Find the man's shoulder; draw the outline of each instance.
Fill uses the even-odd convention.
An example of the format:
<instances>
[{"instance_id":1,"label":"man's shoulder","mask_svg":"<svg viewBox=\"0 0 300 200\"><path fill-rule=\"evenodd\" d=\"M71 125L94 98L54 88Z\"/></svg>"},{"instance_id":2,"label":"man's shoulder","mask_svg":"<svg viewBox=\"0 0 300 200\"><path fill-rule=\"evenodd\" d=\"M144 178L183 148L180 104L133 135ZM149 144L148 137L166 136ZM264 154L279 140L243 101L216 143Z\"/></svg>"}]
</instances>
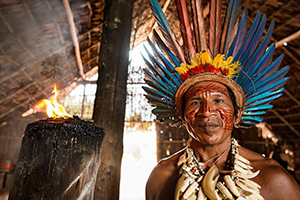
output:
<instances>
[{"instance_id":1,"label":"man's shoulder","mask_svg":"<svg viewBox=\"0 0 300 200\"><path fill-rule=\"evenodd\" d=\"M146 199L163 199L165 200L174 198L173 195L176 184L179 177L179 168L177 164L179 157L183 154L185 149L183 149L169 157L160 160L156 167L153 170L147 182L146 187Z\"/></svg>"},{"instance_id":2,"label":"man's shoulder","mask_svg":"<svg viewBox=\"0 0 300 200\"><path fill-rule=\"evenodd\" d=\"M183 149L166 158L161 159L158 163L156 167L154 168L153 172L160 173L171 173L175 171L177 172L178 170L177 161L178 163L179 158L185 151L185 149Z\"/></svg>"},{"instance_id":3,"label":"man's shoulder","mask_svg":"<svg viewBox=\"0 0 300 200\"><path fill-rule=\"evenodd\" d=\"M268 158L264 157L257 153L245 148L241 148L242 156L250 161L254 171L260 170L259 175L252 180L256 182L261 186L261 194L267 199L282 199L280 200L287 199L291 200L298 198L300 194L300 190L299 186L290 174L280 165L275 160Z\"/></svg>"}]
</instances>

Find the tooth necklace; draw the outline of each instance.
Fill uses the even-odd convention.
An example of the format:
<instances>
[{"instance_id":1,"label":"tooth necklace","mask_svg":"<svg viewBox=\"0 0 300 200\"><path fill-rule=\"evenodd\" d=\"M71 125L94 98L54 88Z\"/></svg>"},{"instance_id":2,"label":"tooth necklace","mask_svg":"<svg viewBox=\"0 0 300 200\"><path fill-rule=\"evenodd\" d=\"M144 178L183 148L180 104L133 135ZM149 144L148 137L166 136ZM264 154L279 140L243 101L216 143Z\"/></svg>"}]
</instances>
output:
<instances>
[{"instance_id":1,"label":"tooth necklace","mask_svg":"<svg viewBox=\"0 0 300 200\"><path fill-rule=\"evenodd\" d=\"M232 138L230 151L226 163L226 170L219 172L219 171L215 164L225 153L228 149L216 156L215 156L204 163L199 162L195 156L192 148L190 147L191 139L187 142L186 151L183 155L181 155L177 164L177 165L181 167L180 171L181 177L178 179L174 194L175 200L208 200L206 199L215 200L229 199L232 200L238 199L239 200L261 200L265 199L260 194L260 185L249 179L256 177L259 173L259 170L255 172L250 171L252 168L250 163L251 162L239 155L238 149L240 146L236 140ZM213 163L211 168L205 173L202 167L214 159L216 159Z\"/></svg>"}]
</instances>

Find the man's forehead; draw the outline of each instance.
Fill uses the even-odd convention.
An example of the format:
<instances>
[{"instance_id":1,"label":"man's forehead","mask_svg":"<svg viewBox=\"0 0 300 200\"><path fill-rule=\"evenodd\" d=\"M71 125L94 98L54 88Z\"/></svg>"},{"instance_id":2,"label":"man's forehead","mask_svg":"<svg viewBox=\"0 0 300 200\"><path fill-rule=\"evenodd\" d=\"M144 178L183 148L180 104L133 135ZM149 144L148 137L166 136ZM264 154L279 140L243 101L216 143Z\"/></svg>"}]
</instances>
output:
<instances>
[{"instance_id":1,"label":"man's forehead","mask_svg":"<svg viewBox=\"0 0 300 200\"><path fill-rule=\"evenodd\" d=\"M185 96L192 96L200 93L207 92L216 92L224 94L227 96L229 96L228 90L226 86L220 83L216 82L199 82L188 89Z\"/></svg>"}]
</instances>

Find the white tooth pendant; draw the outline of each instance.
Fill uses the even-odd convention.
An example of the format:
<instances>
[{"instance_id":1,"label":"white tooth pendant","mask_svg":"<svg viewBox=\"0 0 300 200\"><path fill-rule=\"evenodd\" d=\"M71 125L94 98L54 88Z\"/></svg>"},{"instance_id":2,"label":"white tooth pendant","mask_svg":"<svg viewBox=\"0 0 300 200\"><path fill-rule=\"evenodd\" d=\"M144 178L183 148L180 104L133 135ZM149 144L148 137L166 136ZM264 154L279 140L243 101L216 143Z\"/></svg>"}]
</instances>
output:
<instances>
[{"instance_id":1,"label":"white tooth pendant","mask_svg":"<svg viewBox=\"0 0 300 200\"><path fill-rule=\"evenodd\" d=\"M185 152L183 155L181 155L177 163L177 166L179 166L186 162L187 160Z\"/></svg>"},{"instance_id":2,"label":"white tooth pendant","mask_svg":"<svg viewBox=\"0 0 300 200\"><path fill-rule=\"evenodd\" d=\"M239 172L243 173L244 174L253 174L253 172L249 169L245 169L238 165L235 165L234 168L236 170Z\"/></svg>"},{"instance_id":3,"label":"white tooth pendant","mask_svg":"<svg viewBox=\"0 0 300 200\"><path fill-rule=\"evenodd\" d=\"M253 193L254 197L255 195L257 199L260 200L264 200L264 199L261 195L257 193Z\"/></svg>"},{"instance_id":4,"label":"white tooth pendant","mask_svg":"<svg viewBox=\"0 0 300 200\"><path fill-rule=\"evenodd\" d=\"M181 193L185 191L188 186L189 186L191 181L192 181L192 178L183 174L179 179L176 186L175 191L174 197L176 197L173 199L178 200L180 200L180 197Z\"/></svg>"},{"instance_id":5,"label":"white tooth pendant","mask_svg":"<svg viewBox=\"0 0 300 200\"><path fill-rule=\"evenodd\" d=\"M219 171L218 169L214 164L207 172L205 176L204 177L202 184L203 190L206 195L207 196L212 200L220 200L220 198L217 192L216 191L216 184L218 180L219 176Z\"/></svg>"},{"instance_id":6,"label":"white tooth pendant","mask_svg":"<svg viewBox=\"0 0 300 200\"><path fill-rule=\"evenodd\" d=\"M206 194L205 196L203 189L202 188L202 187L199 187L198 195L197 200L207 200Z\"/></svg>"},{"instance_id":7,"label":"white tooth pendant","mask_svg":"<svg viewBox=\"0 0 300 200\"><path fill-rule=\"evenodd\" d=\"M245 174L238 171L236 171L237 176L241 178L250 179L255 177L259 174L260 170L257 171L253 173L253 172L249 174Z\"/></svg>"},{"instance_id":8,"label":"white tooth pendant","mask_svg":"<svg viewBox=\"0 0 300 200\"><path fill-rule=\"evenodd\" d=\"M240 196L235 200L245 200L247 199L242 196Z\"/></svg>"},{"instance_id":9,"label":"white tooth pendant","mask_svg":"<svg viewBox=\"0 0 300 200\"><path fill-rule=\"evenodd\" d=\"M219 190L222 194L224 198L224 199L228 200L226 199L230 200L234 200L234 199L232 195L229 191L221 182L217 182L217 185L216 185Z\"/></svg>"},{"instance_id":10,"label":"white tooth pendant","mask_svg":"<svg viewBox=\"0 0 300 200\"><path fill-rule=\"evenodd\" d=\"M259 192L259 188L256 187L248 182L250 180L246 179L239 179L238 182L240 182L247 187L251 189L255 190Z\"/></svg>"},{"instance_id":11,"label":"white tooth pendant","mask_svg":"<svg viewBox=\"0 0 300 200\"><path fill-rule=\"evenodd\" d=\"M251 193L259 193L259 190L252 189L248 187L243 183L240 181L236 181L237 186L238 186L242 189Z\"/></svg>"},{"instance_id":12,"label":"white tooth pendant","mask_svg":"<svg viewBox=\"0 0 300 200\"><path fill-rule=\"evenodd\" d=\"M196 181L194 182L190 185L189 186L186 190L183 195L183 199L188 199L198 186L198 184Z\"/></svg>"},{"instance_id":13,"label":"white tooth pendant","mask_svg":"<svg viewBox=\"0 0 300 200\"><path fill-rule=\"evenodd\" d=\"M235 159L236 159L246 164L250 165L250 161L246 159L238 154L235 154Z\"/></svg>"},{"instance_id":14,"label":"white tooth pendant","mask_svg":"<svg viewBox=\"0 0 300 200\"><path fill-rule=\"evenodd\" d=\"M240 194L234 182L230 176L231 175L225 175L223 178L227 187L234 195L238 197L239 195L240 197Z\"/></svg>"},{"instance_id":15,"label":"white tooth pendant","mask_svg":"<svg viewBox=\"0 0 300 200\"><path fill-rule=\"evenodd\" d=\"M260 185L253 181L248 179L242 179L243 183L244 181L246 185L247 184L249 187L253 188L252 187L260 189L262 187Z\"/></svg>"},{"instance_id":16,"label":"white tooth pendant","mask_svg":"<svg viewBox=\"0 0 300 200\"><path fill-rule=\"evenodd\" d=\"M182 174L180 178L178 179L175 189L174 197L176 197L173 199L178 200L179 200L180 192L180 191L183 186L185 182L185 178L186 180L187 178L185 174Z\"/></svg>"},{"instance_id":17,"label":"white tooth pendant","mask_svg":"<svg viewBox=\"0 0 300 200\"><path fill-rule=\"evenodd\" d=\"M245 169L252 169L254 168L250 165L244 163L238 160L235 160L234 163L235 165L239 165L241 167Z\"/></svg>"}]
</instances>

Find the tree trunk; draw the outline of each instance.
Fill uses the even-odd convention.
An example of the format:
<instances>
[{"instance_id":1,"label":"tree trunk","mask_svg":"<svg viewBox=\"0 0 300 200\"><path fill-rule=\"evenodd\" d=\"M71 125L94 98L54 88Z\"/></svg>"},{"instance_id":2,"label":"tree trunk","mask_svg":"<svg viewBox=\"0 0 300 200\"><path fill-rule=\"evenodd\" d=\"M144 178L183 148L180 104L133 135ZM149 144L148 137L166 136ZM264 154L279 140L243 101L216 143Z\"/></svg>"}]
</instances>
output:
<instances>
[{"instance_id":1,"label":"tree trunk","mask_svg":"<svg viewBox=\"0 0 300 200\"><path fill-rule=\"evenodd\" d=\"M120 172L121 170L121 161L123 150L123 132L125 112L126 96L126 88L129 59L130 31L131 33L132 13L134 0L105 0L104 21L99 59L99 76L97 84L97 89L94 110L94 121L105 129L106 135L102 145L100 167L98 172L95 193L95 200L115 200L119 199Z\"/></svg>"}]
</instances>

